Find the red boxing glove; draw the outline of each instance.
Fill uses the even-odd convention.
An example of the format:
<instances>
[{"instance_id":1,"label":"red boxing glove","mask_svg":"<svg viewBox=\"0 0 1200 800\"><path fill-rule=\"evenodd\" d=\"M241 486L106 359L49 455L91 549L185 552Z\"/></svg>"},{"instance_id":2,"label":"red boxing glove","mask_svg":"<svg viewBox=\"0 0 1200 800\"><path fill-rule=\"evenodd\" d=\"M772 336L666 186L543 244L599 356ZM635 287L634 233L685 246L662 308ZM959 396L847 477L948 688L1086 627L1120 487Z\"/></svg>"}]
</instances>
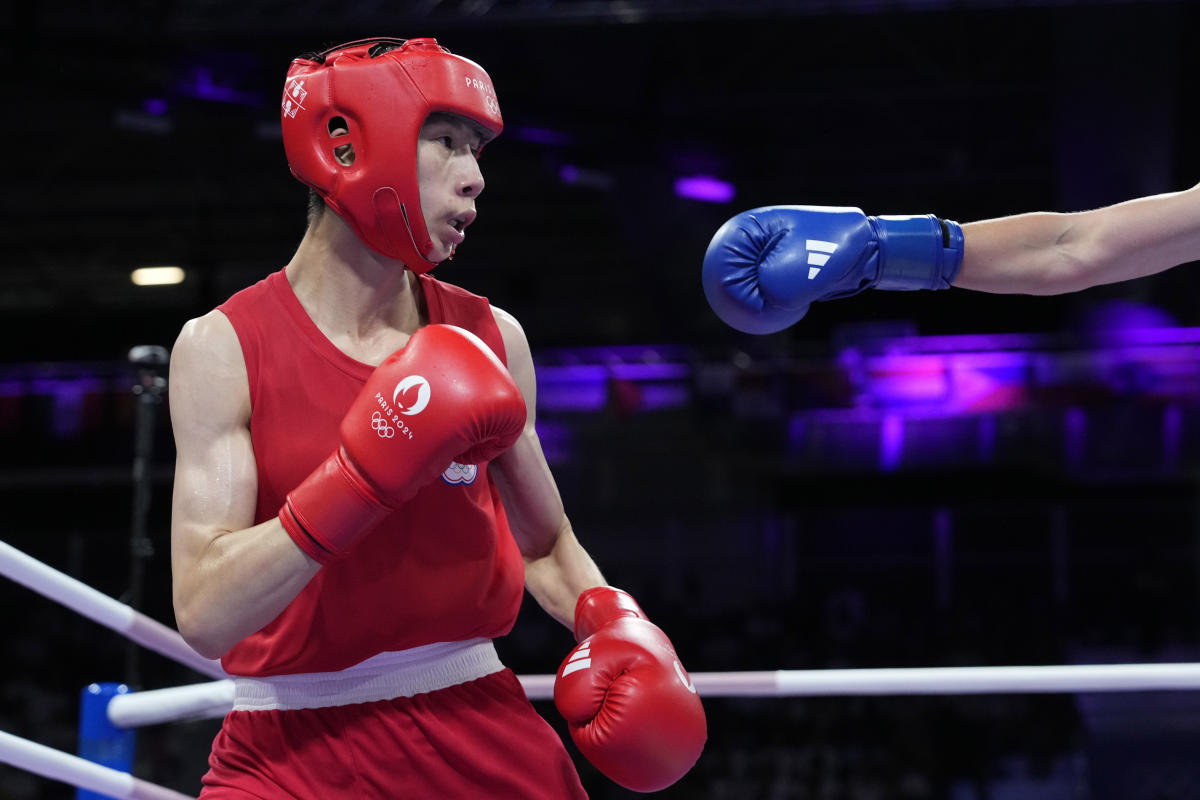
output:
<instances>
[{"instance_id":1,"label":"red boxing glove","mask_svg":"<svg viewBox=\"0 0 1200 800\"><path fill-rule=\"evenodd\" d=\"M595 587L581 594L576 606L575 633L580 642L559 668L554 691L555 705L567 721L572 740L593 765L618 784L640 793L664 789L680 779L697 762L707 737L705 714L698 694L665 634L648 620L630 594L610 587Z\"/></svg>"},{"instance_id":2,"label":"red boxing glove","mask_svg":"<svg viewBox=\"0 0 1200 800\"><path fill-rule=\"evenodd\" d=\"M475 464L487 461L508 449L521 433L527 417L523 396L503 364L477 336L458 327L438 324L417 329L405 347L388 357L374 371L340 423L341 446L288 495L278 518L297 545L315 560L325 564L346 553L361 536L453 463Z\"/></svg>"}]
</instances>

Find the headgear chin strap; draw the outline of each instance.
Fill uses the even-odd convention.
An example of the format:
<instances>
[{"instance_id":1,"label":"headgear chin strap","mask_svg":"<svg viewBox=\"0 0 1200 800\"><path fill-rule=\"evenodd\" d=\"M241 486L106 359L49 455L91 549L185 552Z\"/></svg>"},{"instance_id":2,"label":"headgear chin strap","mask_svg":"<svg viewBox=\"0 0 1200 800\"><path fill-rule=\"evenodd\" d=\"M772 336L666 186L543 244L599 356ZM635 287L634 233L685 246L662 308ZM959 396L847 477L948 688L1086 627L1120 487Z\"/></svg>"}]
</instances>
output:
<instances>
[{"instance_id":1,"label":"headgear chin strap","mask_svg":"<svg viewBox=\"0 0 1200 800\"><path fill-rule=\"evenodd\" d=\"M291 173L319 193L374 251L399 260L416 273L428 272L438 263L427 259L434 247L421 209L417 170L418 131L431 112L446 112L467 118L498 135L504 125L490 77L478 64L449 52L432 38L407 39L375 38L341 44L312 58L294 59L287 74L282 104L282 134ZM350 165L339 162L334 149L352 144L354 157ZM330 129L335 120L349 132L334 139Z\"/></svg>"}]
</instances>

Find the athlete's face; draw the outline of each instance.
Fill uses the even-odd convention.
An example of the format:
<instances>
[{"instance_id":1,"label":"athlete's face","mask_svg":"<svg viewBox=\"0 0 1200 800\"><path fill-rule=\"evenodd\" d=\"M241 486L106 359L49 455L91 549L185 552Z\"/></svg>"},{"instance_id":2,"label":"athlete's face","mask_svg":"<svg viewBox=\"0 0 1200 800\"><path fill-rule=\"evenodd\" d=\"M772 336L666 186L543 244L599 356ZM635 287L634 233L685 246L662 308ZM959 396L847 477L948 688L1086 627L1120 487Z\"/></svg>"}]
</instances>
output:
<instances>
[{"instance_id":1,"label":"athlete's face","mask_svg":"<svg viewBox=\"0 0 1200 800\"><path fill-rule=\"evenodd\" d=\"M435 115L422 126L418 139L417 162L421 209L434 247L427 257L430 261L439 262L451 256L455 248L465 240L465 229L476 218L475 199L484 189L484 181L477 159L483 140L476 128L467 121L444 115Z\"/></svg>"}]
</instances>

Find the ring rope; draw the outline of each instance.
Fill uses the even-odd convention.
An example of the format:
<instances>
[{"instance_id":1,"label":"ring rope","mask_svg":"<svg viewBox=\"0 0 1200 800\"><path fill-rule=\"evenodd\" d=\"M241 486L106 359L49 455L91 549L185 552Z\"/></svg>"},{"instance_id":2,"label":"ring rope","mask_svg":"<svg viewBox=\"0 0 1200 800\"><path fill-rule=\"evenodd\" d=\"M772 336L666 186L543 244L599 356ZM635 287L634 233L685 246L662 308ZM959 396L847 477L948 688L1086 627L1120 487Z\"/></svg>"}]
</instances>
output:
<instances>
[{"instance_id":1,"label":"ring rope","mask_svg":"<svg viewBox=\"0 0 1200 800\"><path fill-rule=\"evenodd\" d=\"M746 697L1114 692L1200 690L1200 663L1132 664L853 669L694 673L690 678L698 693L706 697ZM189 647L178 632L0 541L0 573L141 645L211 677L223 678L226 674L217 661L204 658ZM0 760L37 774L124 800L181 800L185 795L0 730ZM110 700L107 711L110 721L118 727L127 728L178 720L221 717L233 707L234 681L225 679L201 684L117 695ZM555 675L532 675L519 677L530 700L552 699Z\"/></svg>"},{"instance_id":2,"label":"ring rope","mask_svg":"<svg viewBox=\"0 0 1200 800\"><path fill-rule=\"evenodd\" d=\"M0 573L11 579L80 614L123 635L132 641L210 677L223 678L226 674L218 661L207 659L195 652L176 631L123 603L33 558L0 540Z\"/></svg>"},{"instance_id":3,"label":"ring rope","mask_svg":"<svg viewBox=\"0 0 1200 800\"><path fill-rule=\"evenodd\" d=\"M122 800L192 800L189 796L134 777L128 774L8 733L0 730L0 761L41 776Z\"/></svg>"},{"instance_id":4,"label":"ring rope","mask_svg":"<svg viewBox=\"0 0 1200 800\"><path fill-rule=\"evenodd\" d=\"M1012 694L1164 691L1200 689L1200 663L1152 663L1142 664L1047 665L806 670L783 670L767 672L732 672L694 673L692 677L699 693L705 696L741 697L900 695Z\"/></svg>"},{"instance_id":5,"label":"ring rope","mask_svg":"<svg viewBox=\"0 0 1200 800\"><path fill-rule=\"evenodd\" d=\"M1200 663L1160 663L1156 664L1123 664L799 670L691 673L690 678L702 697L779 697L1060 693L1200 690ZM181 720L222 717L234 707L234 685L232 679L213 682L116 695L108 703L108 718L115 727L130 728ZM555 674L518 676L530 700L552 699Z\"/></svg>"}]
</instances>

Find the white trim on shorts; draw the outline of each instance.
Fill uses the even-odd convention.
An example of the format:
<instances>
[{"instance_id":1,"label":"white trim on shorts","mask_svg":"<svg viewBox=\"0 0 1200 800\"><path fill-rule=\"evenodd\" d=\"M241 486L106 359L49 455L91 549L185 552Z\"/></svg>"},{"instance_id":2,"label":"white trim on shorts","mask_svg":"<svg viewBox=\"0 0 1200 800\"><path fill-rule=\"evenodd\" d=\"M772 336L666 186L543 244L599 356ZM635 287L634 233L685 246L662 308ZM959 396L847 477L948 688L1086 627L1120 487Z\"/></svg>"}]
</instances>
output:
<instances>
[{"instance_id":1,"label":"white trim on shorts","mask_svg":"<svg viewBox=\"0 0 1200 800\"><path fill-rule=\"evenodd\" d=\"M406 650L381 653L341 671L285 675L262 678L234 677L234 711L292 710L332 707L414 696L468 682L504 670L491 639L479 638L460 642L435 643Z\"/></svg>"}]
</instances>

